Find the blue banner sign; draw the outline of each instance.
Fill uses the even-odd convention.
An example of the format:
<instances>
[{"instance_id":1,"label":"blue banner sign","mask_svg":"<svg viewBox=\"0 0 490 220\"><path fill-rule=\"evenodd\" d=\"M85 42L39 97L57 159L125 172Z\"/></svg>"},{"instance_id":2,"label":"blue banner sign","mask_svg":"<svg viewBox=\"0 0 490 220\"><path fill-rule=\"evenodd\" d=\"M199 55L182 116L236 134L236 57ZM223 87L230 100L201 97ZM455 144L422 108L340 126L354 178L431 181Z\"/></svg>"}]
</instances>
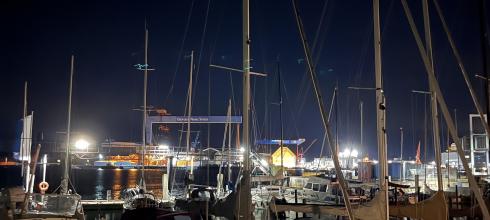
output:
<instances>
[{"instance_id":1,"label":"blue banner sign","mask_svg":"<svg viewBox=\"0 0 490 220\"><path fill-rule=\"evenodd\" d=\"M149 121L153 123L187 123L190 118L190 123L238 123L238 124L242 123L242 116L189 116L191 117L185 116L152 116L148 117Z\"/></svg>"},{"instance_id":2,"label":"blue banner sign","mask_svg":"<svg viewBox=\"0 0 490 220\"><path fill-rule=\"evenodd\" d=\"M281 140L273 140L263 139L265 140L260 140L256 141L256 144L263 145L277 145L281 144ZM299 145L305 142L305 139L301 138L302 139L294 140L282 140L282 145Z\"/></svg>"}]
</instances>

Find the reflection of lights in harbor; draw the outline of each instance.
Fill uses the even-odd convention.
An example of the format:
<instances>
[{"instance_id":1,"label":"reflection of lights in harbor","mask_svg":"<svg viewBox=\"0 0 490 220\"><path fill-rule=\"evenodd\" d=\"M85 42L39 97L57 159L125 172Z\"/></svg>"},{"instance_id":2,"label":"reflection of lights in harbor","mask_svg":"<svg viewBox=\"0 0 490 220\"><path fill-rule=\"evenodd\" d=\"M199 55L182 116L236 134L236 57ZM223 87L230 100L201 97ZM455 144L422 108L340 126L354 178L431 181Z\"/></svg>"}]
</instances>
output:
<instances>
[{"instance_id":1,"label":"reflection of lights in harbor","mask_svg":"<svg viewBox=\"0 0 490 220\"><path fill-rule=\"evenodd\" d=\"M119 168L114 169L117 171L118 171L122 170Z\"/></svg>"},{"instance_id":2,"label":"reflection of lights in harbor","mask_svg":"<svg viewBox=\"0 0 490 220\"><path fill-rule=\"evenodd\" d=\"M96 169L99 171L100 171L104 170L101 168Z\"/></svg>"},{"instance_id":3,"label":"reflection of lights in harbor","mask_svg":"<svg viewBox=\"0 0 490 220\"><path fill-rule=\"evenodd\" d=\"M89 144L89 142L83 139L80 139L76 141L75 144L76 149L81 150L86 150L88 148Z\"/></svg>"},{"instance_id":4,"label":"reflection of lights in harbor","mask_svg":"<svg viewBox=\"0 0 490 220\"><path fill-rule=\"evenodd\" d=\"M137 171L137 169L135 168L132 168L128 170L132 171Z\"/></svg>"}]
</instances>

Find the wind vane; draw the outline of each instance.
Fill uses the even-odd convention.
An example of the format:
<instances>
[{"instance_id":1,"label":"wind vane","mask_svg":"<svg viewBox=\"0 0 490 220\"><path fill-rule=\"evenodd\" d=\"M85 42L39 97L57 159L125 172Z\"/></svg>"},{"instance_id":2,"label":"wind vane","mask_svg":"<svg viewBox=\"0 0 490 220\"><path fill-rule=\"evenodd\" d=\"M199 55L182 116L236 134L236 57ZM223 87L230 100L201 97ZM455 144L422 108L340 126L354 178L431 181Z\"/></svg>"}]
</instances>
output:
<instances>
[{"instance_id":1,"label":"wind vane","mask_svg":"<svg viewBox=\"0 0 490 220\"><path fill-rule=\"evenodd\" d=\"M148 69L149 65L147 64L137 64L133 65L136 69L141 70L145 71L143 70L152 71L156 69Z\"/></svg>"}]
</instances>

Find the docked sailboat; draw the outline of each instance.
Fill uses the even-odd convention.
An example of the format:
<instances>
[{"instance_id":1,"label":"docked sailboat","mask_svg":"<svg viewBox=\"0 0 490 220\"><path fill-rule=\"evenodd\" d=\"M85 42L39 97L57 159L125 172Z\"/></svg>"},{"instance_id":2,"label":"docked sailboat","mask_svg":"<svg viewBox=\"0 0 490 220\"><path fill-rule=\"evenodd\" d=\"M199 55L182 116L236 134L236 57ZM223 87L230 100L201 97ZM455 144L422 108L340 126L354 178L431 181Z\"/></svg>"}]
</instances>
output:
<instances>
[{"instance_id":1,"label":"docked sailboat","mask_svg":"<svg viewBox=\"0 0 490 220\"><path fill-rule=\"evenodd\" d=\"M32 135L32 115L26 116L27 102L27 83L25 84L24 107L23 130L21 140L21 154L22 170L24 179L23 183L25 187L8 188L0 194L0 210L2 219L84 219L83 209L81 203L81 196L73 192L69 188L70 182L69 173L70 167L69 163L70 153L71 106L72 90L74 67L74 57L72 54L71 59L71 66L69 86L69 91L66 142L66 149L63 180L62 178L59 193L46 193L50 184L46 182L39 183L40 193L34 193L33 189L37 162L41 145L38 145L34 154L31 153Z\"/></svg>"}]
</instances>

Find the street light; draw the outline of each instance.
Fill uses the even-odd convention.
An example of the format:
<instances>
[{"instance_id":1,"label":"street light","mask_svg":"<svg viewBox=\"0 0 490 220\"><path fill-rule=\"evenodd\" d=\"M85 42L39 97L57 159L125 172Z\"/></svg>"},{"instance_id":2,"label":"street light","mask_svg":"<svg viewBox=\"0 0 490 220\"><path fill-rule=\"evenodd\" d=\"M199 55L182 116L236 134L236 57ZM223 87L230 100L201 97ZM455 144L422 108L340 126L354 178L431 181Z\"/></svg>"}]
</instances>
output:
<instances>
[{"instance_id":1,"label":"street light","mask_svg":"<svg viewBox=\"0 0 490 220\"><path fill-rule=\"evenodd\" d=\"M88 149L89 144L90 146L89 142L83 139L80 139L76 141L75 144L76 149L80 150L84 150Z\"/></svg>"}]
</instances>

